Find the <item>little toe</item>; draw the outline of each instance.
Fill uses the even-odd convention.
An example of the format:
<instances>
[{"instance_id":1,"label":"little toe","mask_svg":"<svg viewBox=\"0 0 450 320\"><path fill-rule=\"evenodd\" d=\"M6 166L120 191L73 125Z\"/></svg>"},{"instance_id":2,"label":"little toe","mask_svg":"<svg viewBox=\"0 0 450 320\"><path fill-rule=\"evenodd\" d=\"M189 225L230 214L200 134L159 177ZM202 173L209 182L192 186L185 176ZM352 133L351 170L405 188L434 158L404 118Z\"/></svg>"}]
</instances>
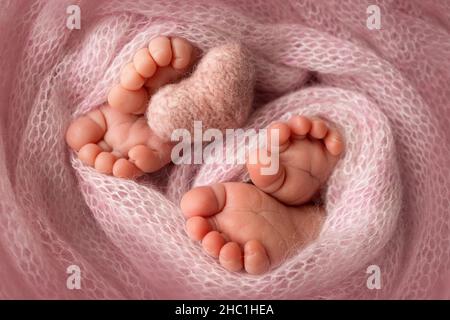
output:
<instances>
[{"instance_id":1,"label":"little toe","mask_svg":"<svg viewBox=\"0 0 450 320\"><path fill-rule=\"evenodd\" d=\"M107 174L112 174L114 163L115 163L117 159L112 153L102 151L104 152L99 153L95 160L95 161L94 165L95 169L102 173Z\"/></svg>"},{"instance_id":2,"label":"little toe","mask_svg":"<svg viewBox=\"0 0 450 320\"><path fill-rule=\"evenodd\" d=\"M132 114L141 111L145 104L148 98L148 94L146 90L142 88L133 91L126 89L119 84L111 89L108 96L108 102L111 107L123 113Z\"/></svg>"},{"instance_id":3,"label":"little toe","mask_svg":"<svg viewBox=\"0 0 450 320\"><path fill-rule=\"evenodd\" d=\"M199 241L203 239L212 229L212 228L207 219L204 218L199 216L189 218L186 222L186 231L189 237L194 240Z\"/></svg>"},{"instance_id":4,"label":"little toe","mask_svg":"<svg viewBox=\"0 0 450 320\"><path fill-rule=\"evenodd\" d=\"M96 144L92 143L89 143L84 146L79 150L78 154L78 158L84 163L89 166L94 167L95 163L95 160L97 157L103 150L101 147Z\"/></svg>"},{"instance_id":5,"label":"little toe","mask_svg":"<svg viewBox=\"0 0 450 320\"><path fill-rule=\"evenodd\" d=\"M277 122L270 125L267 132L268 136L267 137L267 149L271 151L275 151L274 148L278 148L279 152L284 151L288 146L289 139L291 134L289 126L285 123L281 122Z\"/></svg>"},{"instance_id":6,"label":"little toe","mask_svg":"<svg viewBox=\"0 0 450 320\"><path fill-rule=\"evenodd\" d=\"M311 136L312 137L316 139L323 139L326 135L328 131L328 127L324 121L320 119L313 119L312 122L311 129L309 133Z\"/></svg>"},{"instance_id":7,"label":"little toe","mask_svg":"<svg viewBox=\"0 0 450 320\"><path fill-rule=\"evenodd\" d=\"M130 64L125 65L121 72L120 77L120 83L123 88L132 91L140 89L144 84L146 80L137 71L133 63L128 63Z\"/></svg>"},{"instance_id":8,"label":"little toe","mask_svg":"<svg viewBox=\"0 0 450 320\"><path fill-rule=\"evenodd\" d=\"M312 125L311 121L306 117L302 116L294 116L289 119L288 124L291 130L293 138L303 138L310 132Z\"/></svg>"},{"instance_id":9,"label":"little toe","mask_svg":"<svg viewBox=\"0 0 450 320\"><path fill-rule=\"evenodd\" d=\"M134 56L133 59L133 63L136 70L142 77L147 78L153 76L157 69L157 66L150 54L148 48L143 48L139 50L138 50Z\"/></svg>"},{"instance_id":10,"label":"little toe","mask_svg":"<svg viewBox=\"0 0 450 320\"><path fill-rule=\"evenodd\" d=\"M215 184L211 186L207 186L197 187L192 189L185 194L183 196L180 203L181 210L186 217L200 216L207 217L215 214L222 210L225 205L226 195L225 187L221 184Z\"/></svg>"},{"instance_id":11,"label":"little toe","mask_svg":"<svg viewBox=\"0 0 450 320\"><path fill-rule=\"evenodd\" d=\"M130 149L128 153L129 158L131 162L135 164L135 166L144 172L149 173L154 172L158 170L163 167L166 163L162 161L158 153L158 151L150 149L150 148L144 145L137 145Z\"/></svg>"},{"instance_id":12,"label":"little toe","mask_svg":"<svg viewBox=\"0 0 450 320\"><path fill-rule=\"evenodd\" d=\"M234 272L239 271L243 268L243 264L242 251L239 245L235 242L227 242L221 249L219 255L219 261L222 266L229 271Z\"/></svg>"},{"instance_id":13,"label":"little toe","mask_svg":"<svg viewBox=\"0 0 450 320\"><path fill-rule=\"evenodd\" d=\"M151 40L148 47L150 54L155 62L160 67L164 67L169 65L172 59L172 55L171 42L169 38L164 36L160 36Z\"/></svg>"},{"instance_id":14,"label":"little toe","mask_svg":"<svg viewBox=\"0 0 450 320\"><path fill-rule=\"evenodd\" d=\"M172 67L175 69L182 69L186 68L190 64L193 47L191 45L188 41L182 38L175 37L171 39L172 53Z\"/></svg>"},{"instance_id":15,"label":"little toe","mask_svg":"<svg viewBox=\"0 0 450 320\"><path fill-rule=\"evenodd\" d=\"M331 155L336 156L340 155L343 152L344 148L344 143L343 139L341 135L337 130L333 128L329 128L328 132L324 140L325 145L328 151Z\"/></svg>"},{"instance_id":16,"label":"little toe","mask_svg":"<svg viewBox=\"0 0 450 320\"><path fill-rule=\"evenodd\" d=\"M223 236L217 231L211 231L205 235L202 241L202 245L205 251L210 255L218 259L221 248L225 245L226 242Z\"/></svg>"},{"instance_id":17,"label":"little toe","mask_svg":"<svg viewBox=\"0 0 450 320\"><path fill-rule=\"evenodd\" d=\"M112 173L115 177L122 178L132 179L140 176L144 173L132 163L126 159L122 158L116 161L113 166Z\"/></svg>"},{"instance_id":18,"label":"little toe","mask_svg":"<svg viewBox=\"0 0 450 320\"><path fill-rule=\"evenodd\" d=\"M255 274L255 275L264 273L268 271L270 267L270 263L269 258L264 247L259 241L255 240L250 240L245 244L244 249L244 260L245 270L250 274Z\"/></svg>"}]
</instances>

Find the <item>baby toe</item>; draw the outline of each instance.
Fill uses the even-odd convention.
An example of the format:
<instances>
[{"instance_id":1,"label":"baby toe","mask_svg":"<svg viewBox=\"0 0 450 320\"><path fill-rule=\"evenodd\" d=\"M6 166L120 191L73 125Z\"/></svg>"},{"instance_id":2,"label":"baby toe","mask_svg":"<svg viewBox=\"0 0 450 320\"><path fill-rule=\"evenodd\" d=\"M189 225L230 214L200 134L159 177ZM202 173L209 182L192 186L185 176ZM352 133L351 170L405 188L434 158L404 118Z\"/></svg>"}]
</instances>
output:
<instances>
[{"instance_id":1,"label":"baby toe","mask_svg":"<svg viewBox=\"0 0 450 320\"><path fill-rule=\"evenodd\" d=\"M153 76L157 69L157 66L155 62L151 56L148 49L147 48L143 48L139 50L138 50L134 56L133 59L133 63L136 70L142 77L147 78Z\"/></svg>"},{"instance_id":2,"label":"baby toe","mask_svg":"<svg viewBox=\"0 0 450 320\"><path fill-rule=\"evenodd\" d=\"M175 69L182 69L186 68L190 64L193 47L191 45L188 41L182 38L175 37L171 39L172 53L172 67Z\"/></svg>"},{"instance_id":3,"label":"baby toe","mask_svg":"<svg viewBox=\"0 0 450 320\"><path fill-rule=\"evenodd\" d=\"M207 217L215 214L222 210L225 205L226 193L224 186L220 184L209 186L203 186L194 188L187 192L182 198L180 204L181 209L183 213L186 217L201 216Z\"/></svg>"},{"instance_id":4,"label":"baby toe","mask_svg":"<svg viewBox=\"0 0 450 320\"><path fill-rule=\"evenodd\" d=\"M120 79L120 83L123 88L132 91L140 89L144 84L145 83L145 79L138 73L133 63L128 63L130 64L125 65L121 72Z\"/></svg>"},{"instance_id":5,"label":"baby toe","mask_svg":"<svg viewBox=\"0 0 450 320\"><path fill-rule=\"evenodd\" d=\"M244 247L244 260L245 270L250 274L261 274L266 272L269 270L270 264L269 258L264 247L259 241L255 240L251 240L246 243Z\"/></svg>"},{"instance_id":6,"label":"baby toe","mask_svg":"<svg viewBox=\"0 0 450 320\"><path fill-rule=\"evenodd\" d=\"M301 116L293 116L293 117L289 119L288 124L291 130L293 138L303 138L310 132L312 125L311 121L307 117Z\"/></svg>"},{"instance_id":7,"label":"baby toe","mask_svg":"<svg viewBox=\"0 0 450 320\"><path fill-rule=\"evenodd\" d=\"M148 147L144 145L137 145L129 150L128 154L130 161L137 165L135 166L144 172L150 173L158 170L164 166L165 164L159 156L158 151L153 150Z\"/></svg>"},{"instance_id":8,"label":"baby toe","mask_svg":"<svg viewBox=\"0 0 450 320\"><path fill-rule=\"evenodd\" d=\"M102 114L99 110L94 110L86 115L81 117L77 119L72 122L67 130L65 138L67 143L73 150L78 151L87 144L92 143L96 143L103 138L106 130L106 124L104 118Z\"/></svg>"},{"instance_id":9,"label":"baby toe","mask_svg":"<svg viewBox=\"0 0 450 320\"><path fill-rule=\"evenodd\" d=\"M186 222L186 231L189 237L194 240L198 241L202 240L205 236L207 234L212 230L212 228L208 221L204 218L199 216L189 218Z\"/></svg>"},{"instance_id":10,"label":"baby toe","mask_svg":"<svg viewBox=\"0 0 450 320\"><path fill-rule=\"evenodd\" d=\"M164 36L160 36L151 40L148 47L150 54L155 62L160 67L164 67L169 65L172 59L172 54L171 43L169 38Z\"/></svg>"},{"instance_id":11,"label":"baby toe","mask_svg":"<svg viewBox=\"0 0 450 320\"><path fill-rule=\"evenodd\" d=\"M126 179L136 178L142 175L144 173L138 168L134 165L134 164L127 160L122 158L116 161L113 166L112 172L114 176L121 178L128 178Z\"/></svg>"},{"instance_id":12,"label":"baby toe","mask_svg":"<svg viewBox=\"0 0 450 320\"><path fill-rule=\"evenodd\" d=\"M330 128L324 140L325 145L329 153L334 156L338 156L339 155L343 152L344 148L344 143L342 135L335 129L334 128Z\"/></svg>"},{"instance_id":13,"label":"baby toe","mask_svg":"<svg viewBox=\"0 0 450 320\"><path fill-rule=\"evenodd\" d=\"M328 131L328 127L324 121L320 119L313 119L312 122L311 129L309 133L311 136L312 137L316 139L323 139L326 135Z\"/></svg>"},{"instance_id":14,"label":"baby toe","mask_svg":"<svg viewBox=\"0 0 450 320\"><path fill-rule=\"evenodd\" d=\"M268 136L267 137L267 146L268 150L273 151L272 149L276 147L281 152L287 148L291 133L289 126L285 123L277 122L270 125L267 132Z\"/></svg>"},{"instance_id":15,"label":"baby toe","mask_svg":"<svg viewBox=\"0 0 450 320\"><path fill-rule=\"evenodd\" d=\"M103 150L101 147L96 144L92 143L89 143L82 147L78 153L78 156L81 161L87 165L94 167L95 163L95 160L97 157Z\"/></svg>"},{"instance_id":16,"label":"baby toe","mask_svg":"<svg viewBox=\"0 0 450 320\"><path fill-rule=\"evenodd\" d=\"M242 251L239 245L235 242L227 242L221 249L219 255L219 261L222 266L229 271L234 272L241 270L243 267Z\"/></svg>"},{"instance_id":17,"label":"baby toe","mask_svg":"<svg viewBox=\"0 0 450 320\"><path fill-rule=\"evenodd\" d=\"M226 242L223 236L217 231L211 231L205 235L202 241L202 245L205 251L210 255L216 258L218 258L221 249L224 245Z\"/></svg>"},{"instance_id":18,"label":"baby toe","mask_svg":"<svg viewBox=\"0 0 450 320\"><path fill-rule=\"evenodd\" d=\"M117 159L112 153L108 152L102 152L100 153L99 153L95 160L94 166L96 170L102 173L107 174L112 174L113 166L115 162Z\"/></svg>"}]
</instances>

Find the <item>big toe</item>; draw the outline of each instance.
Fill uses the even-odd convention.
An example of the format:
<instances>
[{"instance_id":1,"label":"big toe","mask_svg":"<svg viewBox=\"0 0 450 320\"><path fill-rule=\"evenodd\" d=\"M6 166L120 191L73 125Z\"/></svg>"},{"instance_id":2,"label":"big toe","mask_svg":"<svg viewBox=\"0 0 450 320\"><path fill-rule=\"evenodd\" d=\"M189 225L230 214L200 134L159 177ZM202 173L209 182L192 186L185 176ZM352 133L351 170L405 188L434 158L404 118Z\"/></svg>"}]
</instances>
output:
<instances>
[{"instance_id":1,"label":"big toe","mask_svg":"<svg viewBox=\"0 0 450 320\"><path fill-rule=\"evenodd\" d=\"M210 186L205 186L194 188L192 189L183 196L180 203L180 206L183 213L187 218L197 216L207 217L215 214L222 210L225 204L225 187L221 184L217 184Z\"/></svg>"},{"instance_id":2,"label":"big toe","mask_svg":"<svg viewBox=\"0 0 450 320\"><path fill-rule=\"evenodd\" d=\"M106 124L104 118L102 114L99 110L94 110L86 115L79 118L72 122L68 128L66 134L66 141L73 150L78 151L84 146L92 143L96 143L102 139L105 133L106 129Z\"/></svg>"},{"instance_id":3,"label":"big toe","mask_svg":"<svg viewBox=\"0 0 450 320\"><path fill-rule=\"evenodd\" d=\"M278 190L282 185L284 180L285 172L283 165L279 162L279 154L289 147L289 141L291 133L287 124L283 123L274 123L267 129L267 148L261 148L252 152L246 164L249 175L253 183L262 190L268 193L272 193Z\"/></svg>"}]
</instances>

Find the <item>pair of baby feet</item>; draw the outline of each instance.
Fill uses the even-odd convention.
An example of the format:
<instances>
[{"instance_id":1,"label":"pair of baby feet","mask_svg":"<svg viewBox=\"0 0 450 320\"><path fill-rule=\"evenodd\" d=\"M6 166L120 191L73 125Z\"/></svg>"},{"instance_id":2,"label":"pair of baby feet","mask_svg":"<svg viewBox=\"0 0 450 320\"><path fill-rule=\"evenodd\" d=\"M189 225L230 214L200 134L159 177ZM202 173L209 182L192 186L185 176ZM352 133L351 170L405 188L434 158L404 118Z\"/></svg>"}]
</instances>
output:
<instances>
[{"instance_id":1,"label":"pair of baby feet","mask_svg":"<svg viewBox=\"0 0 450 320\"><path fill-rule=\"evenodd\" d=\"M344 148L342 136L322 119L294 116L287 122L274 123L267 130L278 130L279 170L274 175L263 175L260 168L271 164L248 163L247 168L253 184L233 182L194 188L183 196L180 207L187 220L186 229L189 237L200 242L207 253L219 259L220 264L229 271L238 271L244 268L249 274L261 274L280 264L298 248L314 239L317 235L324 217L324 208L308 204L326 182ZM196 60L195 50L189 42L181 38L160 36L150 41L149 46L136 52L131 63L127 64L121 71L120 84L112 88L108 96L108 103L73 121L67 130L66 141L84 163L103 173L122 178L134 178L146 173L155 172L170 162L172 143L162 139L152 132L145 116L150 96L165 85L182 79L193 65Z\"/></svg>"},{"instance_id":2,"label":"pair of baby feet","mask_svg":"<svg viewBox=\"0 0 450 320\"><path fill-rule=\"evenodd\" d=\"M133 61L124 66L120 75L120 83L112 88L108 95L108 103L90 112L71 123L66 133L66 140L68 144L77 154L80 160L86 164L93 167L100 172L122 178L135 178L144 174L156 171L170 162L170 156L172 145L169 141L165 141L152 132L144 115L148 105L150 96L164 85L179 80L191 67L195 58L191 44L182 38L157 37L150 42L148 48L142 48L135 53Z\"/></svg>"}]
</instances>

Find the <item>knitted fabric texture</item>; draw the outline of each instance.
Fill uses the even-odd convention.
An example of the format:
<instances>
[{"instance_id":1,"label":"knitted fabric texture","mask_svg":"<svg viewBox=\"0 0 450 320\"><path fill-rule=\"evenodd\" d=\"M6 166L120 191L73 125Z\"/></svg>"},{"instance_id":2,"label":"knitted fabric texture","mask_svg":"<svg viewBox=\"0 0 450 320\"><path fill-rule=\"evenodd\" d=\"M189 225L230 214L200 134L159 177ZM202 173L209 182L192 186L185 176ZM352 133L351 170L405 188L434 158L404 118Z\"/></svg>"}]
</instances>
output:
<instances>
[{"instance_id":1,"label":"knitted fabric texture","mask_svg":"<svg viewBox=\"0 0 450 320\"><path fill-rule=\"evenodd\" d=\"M255 1L83 0L75 2L81 7L81 30L66 28L67 9L74 1L5 0L0 11L0 263L0 298L232 298L237 299L270 298L450 298L449 248L450 166L450 2L443 0L376 0L381 16L381 30L367 28L367 8L375 1L347 0ZM65 131L72 120L105 102L108 91L119 79L120 69L131 60L135 52L157 35L183 36L203 52L228 43L243 43L255 69L255 97L252 112L243 128L264 128L272 121L289 118L291 114L318 115L334 123L345 137L346 150L322 195L328 215L318 238L279 267L261 276L227 272L186 235L178 201L190 187L208 183L244 179L243 166L218 164L171 166L135 181L106 176L82 164L64 142ZM66 285L71 265L79 266L81 290L68 290ZM381 288L370 290L367 285L370 265L377 265L381 273Z\"/></svg>"},{"instance_id":2,"label":"knitted fabric texture","mask_svg":"<svg viewBox=\"0 0 450 320\"><path fill-rule=\"evenodd\" d=\"M234 43L230 43L213 48L202 58L192 75L178 83L164 86L151 97L147 113L148 125L160 137L169 140L174 129L183 128L187 129L194 134L194 121L201 121L204 129L213 128L221 130L240 127L245 123L250 112L253 100L253 94L255 78L254 69L249 56L241 45Z\"/></svg>"}]
</instances>

